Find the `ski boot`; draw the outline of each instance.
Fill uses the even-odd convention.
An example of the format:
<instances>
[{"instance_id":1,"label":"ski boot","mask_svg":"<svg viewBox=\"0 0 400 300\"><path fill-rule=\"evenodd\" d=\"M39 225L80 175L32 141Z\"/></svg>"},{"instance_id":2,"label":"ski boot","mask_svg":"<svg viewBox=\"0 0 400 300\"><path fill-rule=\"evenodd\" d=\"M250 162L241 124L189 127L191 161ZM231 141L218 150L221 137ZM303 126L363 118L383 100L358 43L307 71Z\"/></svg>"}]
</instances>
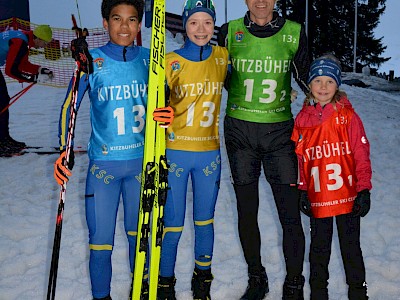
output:
<instances>
[{"instance_id":1,"label":"ski boot","mask_svg":"<svg viewBox=\"0 0 400 300\"><path fill-rule=\"evenodd\" d=\"M349 300L365 300L369 299L367 289L367 285L365 281L363 284L359 285L349 285L348 296Z\"/></svg>"},{"instance_id":2,"label":"ski boot","mask_svg":"<svg viewBox=\"0 0 400 300\"><path fill-rule=\"evenodd\" d=\"M149 300L149 283L146 281L145 280L142 284L142 293L140 299L141 300Z\"/></svg>"},{"instance_id":3,"label":"ski boot","mask_svg":"<svg viewBox=\"0 0 400 300\"><path fill-rule=\"evenodd\" d=\"M311 288L311 291L310 300L328 300L329 298L328 294L328 290L327 288L315 289Z\"/></svg>"},{"instance_id":4,"label":"ski boot","mask_svg":"<svg viewBox=\"0 0 400 300\"><path fill-rule=\"evenodd\" d=\"M142 284L142 292L140 298L140 300L149 300L149 285L147 281L143 281ZM129 297L129 298L127 299L132 300L133 284L133 282L132 281Z\"/></svg>"},{"instance_id":5,"label":"ski boot","mask_svg":"<svg viewBox=\"0 0 400 300\"><path fill-rule=\"evenodd\" d=\"M191 283L191 289L193 293L193 299L196 300L211 300L210 291L211 285L212 279L213 281L213 276L211 272L211 269L205 270L201 270L197 268L194 269L192 280Z\"/></svg>"},{"instance_id":6,"label":"ski boot","mask_svg":"<svg viewBox=\"0 0 400 300\"><path fill-rule=\"evenodd\" d=\"M95 298L92 300L112 300L111 296L109 294L108 296L101 298Z\"/></svg>"},{"instance_id":7,"label":"ski boot","mask_svg":"<svg viewBox=\"0 0 400 300\"><path fill-rule=\"evenodd\" d=\"M22 149L26 147L26 144L23 142L19 142L15 140L10 136L9 136L5 138L5 141L8 143L12 146L16 148L18 148Z\"/></svg>"},{"instance_id":8,"label":"ski boot","mask_svg":"<svg viewBox=\"0 0 400 300\"><path fill-rule=\"evenodd\" d=\"M249 270L249 276L248 285L244 294L240 299L241 300L262 300L269 291L268 278L264 267L261 267L261 269L255 270Z\"/></svg>"},{"instance_id":9,"label":"ski boot","mask_svg":"<svg viewBox=\"0 0 400 300\"><path fill-rule=\"evenodd\" d=\"M287 275L283 286L283 293L282 300L304 300L304 293L303 289L305 280L303 275L299 275L301 276L296 276L291 279L289 279Z\"/></svg>"},{"instance_id":10,"label":"ski boot","mask_svg":"<svg viewBox=\"0 0 400 300\"><path fill-rule=\"evenodd\" d=\"M19 154L23 148L17 147L16 147L7 141L3 139L4 140L0 140L0 157L10 157Z\"/></svg>"},{"instance_id":11,"label":"ski boot","mask_svg":"<svg viewBox=\"0 0 400 300\"><path fill-rule=\"evenodd\" d=\"M176 300L175 289L176 278L174 276L170 277L165 277L159 276L158 286L157 295L157 299L160 300Z\"/></svg>"},{"instance_id":12,"label":"ski boot","mask_svg":"<svg viewBox=\"0 0 400 300\"><path fill-rule=\"evenodd\" d=\"M310 300L327 300L329 299L328 290L328 281L323 279L322 276L318 276L314 275L310 280L310 288L311 292L310 296Z\"/></svg>"}]
</instances>

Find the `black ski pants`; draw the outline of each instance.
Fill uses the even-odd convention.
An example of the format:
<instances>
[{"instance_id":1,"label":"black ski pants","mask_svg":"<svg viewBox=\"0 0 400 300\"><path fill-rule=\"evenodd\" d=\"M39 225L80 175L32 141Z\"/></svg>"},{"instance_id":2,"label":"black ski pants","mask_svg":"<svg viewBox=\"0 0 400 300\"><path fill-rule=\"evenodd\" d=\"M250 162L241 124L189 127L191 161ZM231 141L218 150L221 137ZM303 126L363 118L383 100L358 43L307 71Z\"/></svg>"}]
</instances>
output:
<instances>
[{"instance_id":1,"label":"black ski pants","mask_svg":"<svg viewBox=\"0 0 400 300\"><path fill-rule=\"evenodd\" d=\"M350 214L335 216L341 254L346 278L346 282L350 288L355 288L362 287L366 279L365 268L362 252L360 245L360 217L355 217ZM309 257L310 263L310 278L309 280L312 293L322 289L327 291L329 275L328 266L330 260L331 252L334 217L327 218L310 218L311 236L311 241Z\"/></svg>"},{"instance_id":2,"label":"black ski pants","mask_svg":"<svg viewBox=\"0 0 400 300\"><path fill-rule=\"evenodd\" d=\"M288 185L271 184L273 194L279 217L279 219L283 232L282 245L286 266L286 272L289 279L302 274L305 249L305 239L299 213L298 200L298 192L297 187L292 187ZM258 187L258 181L247 185L234 185L237 200L238 222L239 235L246 262L248 263L249 273L256 273L262 265L260 252L261 240L258 222L258 210L259 206Z\"/></svg>"},{"instance_id":3,"label":"black ski pants","mask_svg":"<svg viewBox=\"0 0 400 300\"><path fill-rule=\"evenodd\" d=\"M274 199L277 209L280 223L283 230L283 252L285 259L287 276L291 278L302 274L305 248L305 240L302 226L298 201L297 176L297 158L294 151L294 145L291 139L293 127L293 120L277 123L254 123L236 119L226 116L224 124L225 141L237 200L238 222L239 235L244 254L250 273L255 273L262 268L260 249L261 241L258 223L259 195L259 179L262 167L272 190Z\"/></svg>"},{"instance_id":4,"label":"black ski pants","mask_svg":"<svg viewBox=\"0 0 400 300\"><path fill-rule=\"evenodd\" d=\"M9 96L5 79L1 71L0 72L0 112L6 107L9 105L10 100L10 96ZM9 135L9 111L7 108L7 110L0 114L0 140L1 140L8 137Z\"/></svg>"}]
</instances>

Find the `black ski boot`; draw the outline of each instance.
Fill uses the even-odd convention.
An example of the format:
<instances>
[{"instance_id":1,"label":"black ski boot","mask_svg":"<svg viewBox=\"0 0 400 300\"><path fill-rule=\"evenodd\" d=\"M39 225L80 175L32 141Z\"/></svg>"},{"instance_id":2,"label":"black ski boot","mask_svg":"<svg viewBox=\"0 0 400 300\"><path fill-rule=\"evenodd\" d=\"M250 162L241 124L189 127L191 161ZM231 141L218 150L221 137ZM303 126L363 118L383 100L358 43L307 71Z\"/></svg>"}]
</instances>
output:
<instances>
[{"instance_id":1,"label":"black ski boot","mask_svg":"<svg viewBox=\"0 0 400 300\"><path fill-rule=\"evenodd\" d=\"M303 289L305 280L304 276L300 275L301 276L296 276L291 279L289 279L287 275L283 286L283 291L282 300L304 300L304 293Z\"/></svg>"},{"instance_id":2,"label":"black ski boot","mask_svg":"<svg viewBox=\"0 0 400 300\"><path fill-rule=\"evenodd\" d=\"M260 267L262 269L249 271L249 276L248 285L246 290L244 294L240 299L241 300L262 300L269 291L268 278L264 267Z\"/></svg>"},{"instance_id":3,"label":"black ski boot","mask_svg":"<svg viewBox=\"0 0 400 300\"><path fill-rule=\"evenodd\" d=\"M9 136L5 138L5 141L11 145L12 146L16 148L18 148L22 149L26 147L26 144L24 142L20 142L15 140L10 136Z\"/></svg>"},{"instance_id":4,"label":"black ski boot","mask_svg":"<svg viewBox=\"0 0 400 300\"><path fill-rule=\"evenodd\" d=\"M149 285L147 281L143 281L142 284L142 292L140 298L140 300L149 300ZM132 300L133 284L133 282L132 281L129 297L129 298L127 299Z\"/></svg>"},{"instance_id":5,"label":"black ski boot","mask_svg":"<svg viewBox=\"0 0 400 300\"><path fill-rule=\"evenodd\" d=\"M157 297L158 300L176 300L175 289L176 278L174 276L170 277L165 277L159 276L158 284Z\"/></svg>"},{"instance_id":6,"label":"black ski boot","mask_svg":"<svg viewBox=\"0 0 400 300\"><path fill-rule=\"evenodd\" d=\"M112 297L111 299L110 295L107 296L102 298L95 298L92 300L112 300Z\"/></svg>"},{"instance_id":7,"label":"black ski boot","mask_svg":"<svg viewBox=\"0 0 400 300\"><path fill-rule=\"evenodd\" d=\"M310 300L329 300L328 291L328 289L326 288L313 289L311 286L311 293Z\"/></svg>"},{"instance_id":8,"label":"black ski boot","mask_svg":"<svg viewBox=\"0 0 400 300\"><path fill-rule=\"evenodd\" d=\"M211 272L211 269L205 270L201 270L197 268L194 269L192 280L191 283L191 289L193 293L193 299L196 300L211 300L210 291L211 285L212 279L213 281L213 276Z\"/></svg>"},{"instance_id":9,"label":"black ski boot","mask_svg":"<svg viewBox=\"0 0 400 300\"><path fill-rule=\"evenodd\" d=\"M5 139L1 139L0 142L0 157L8 157L13 156L19 153L20 153L23 148L24 147L18 147L9 142Z\"/></svg>"},{"instance_id":10,"label":"black ski boot","mask_svg":"<svg viewBox=\"0 0 400 300\"><path fill-rule=\"evenodd\" d=\"M363 284L357 285L349 285L348 296L349 300L367 300L369 299L367 289L367 285L365 281Z\"/></svg>"},{"instance_id":11,"label":"black ski boot","mask_svg":"<svg viewBox=\"0 0 400 300\"><path fill-rule=\"evenodd\" d=\"M143 281L142 286L142 293L140 299L141 300L149 300L149 283L147 281Z\"/></svg>"}]
</instances>

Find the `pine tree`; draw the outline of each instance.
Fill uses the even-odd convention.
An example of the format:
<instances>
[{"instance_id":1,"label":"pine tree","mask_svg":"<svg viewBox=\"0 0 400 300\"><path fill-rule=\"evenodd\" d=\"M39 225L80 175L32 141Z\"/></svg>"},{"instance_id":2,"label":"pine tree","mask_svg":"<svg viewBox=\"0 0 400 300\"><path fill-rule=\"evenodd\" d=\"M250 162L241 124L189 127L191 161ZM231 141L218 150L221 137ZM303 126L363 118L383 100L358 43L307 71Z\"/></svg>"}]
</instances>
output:
<instances>
[{"instance_id":1,"label":"pine tree","mask_svg":"<svg viewBox=\"0 0 400 300\"><path fill-rule=\"evenodd\" d=\"M308 35L309 47L312 59L328 52L332 53L339 58L345 71L351 71L353 68L353 59L355 16L355 1L349 0L309 0L308 17ZM386 9L386 0L369 0L367 4L362 1L358 4L357 49L357 71L360 71L363 66L378 67L383 63L390 59L381 56L384 51L387 47L382 44L383 37L375 38L373 32L379 23L379 19ZM287 10L284 14L287 18L303 24L305 23L305 0L283 0L278 2L278 8Z\"/></svg>"}]
</instances>

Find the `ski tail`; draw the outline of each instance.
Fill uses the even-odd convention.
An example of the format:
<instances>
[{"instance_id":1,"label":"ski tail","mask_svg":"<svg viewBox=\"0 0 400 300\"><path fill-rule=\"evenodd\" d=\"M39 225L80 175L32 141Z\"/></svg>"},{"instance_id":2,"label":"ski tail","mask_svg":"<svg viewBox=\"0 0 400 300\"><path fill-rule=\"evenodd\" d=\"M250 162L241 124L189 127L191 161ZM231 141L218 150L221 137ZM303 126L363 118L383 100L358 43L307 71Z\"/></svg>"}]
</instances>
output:
<instances>
[{"instance_id":1,"label":"ski tail","mask_svg":"<svg viewBox=\"0 0 400 300\"><path fill-rule=\"evenodd\" d=\"M153 24L151 36L149 78L147 112L144 153L141 196L139 214L137 243L133 279L132 300L139 300L143 292L142 284L144 279L147 256L150 258L149 279L149 299L156 299L158 280L160 254L163 225L163 213L166 196L168 170L165 155L165 129L159 127L154 120L150 117L155 108L165 106L165 48L166 44L165 29L165 0L155 0L153 12Z\"/></svg>"}]
</instances>

